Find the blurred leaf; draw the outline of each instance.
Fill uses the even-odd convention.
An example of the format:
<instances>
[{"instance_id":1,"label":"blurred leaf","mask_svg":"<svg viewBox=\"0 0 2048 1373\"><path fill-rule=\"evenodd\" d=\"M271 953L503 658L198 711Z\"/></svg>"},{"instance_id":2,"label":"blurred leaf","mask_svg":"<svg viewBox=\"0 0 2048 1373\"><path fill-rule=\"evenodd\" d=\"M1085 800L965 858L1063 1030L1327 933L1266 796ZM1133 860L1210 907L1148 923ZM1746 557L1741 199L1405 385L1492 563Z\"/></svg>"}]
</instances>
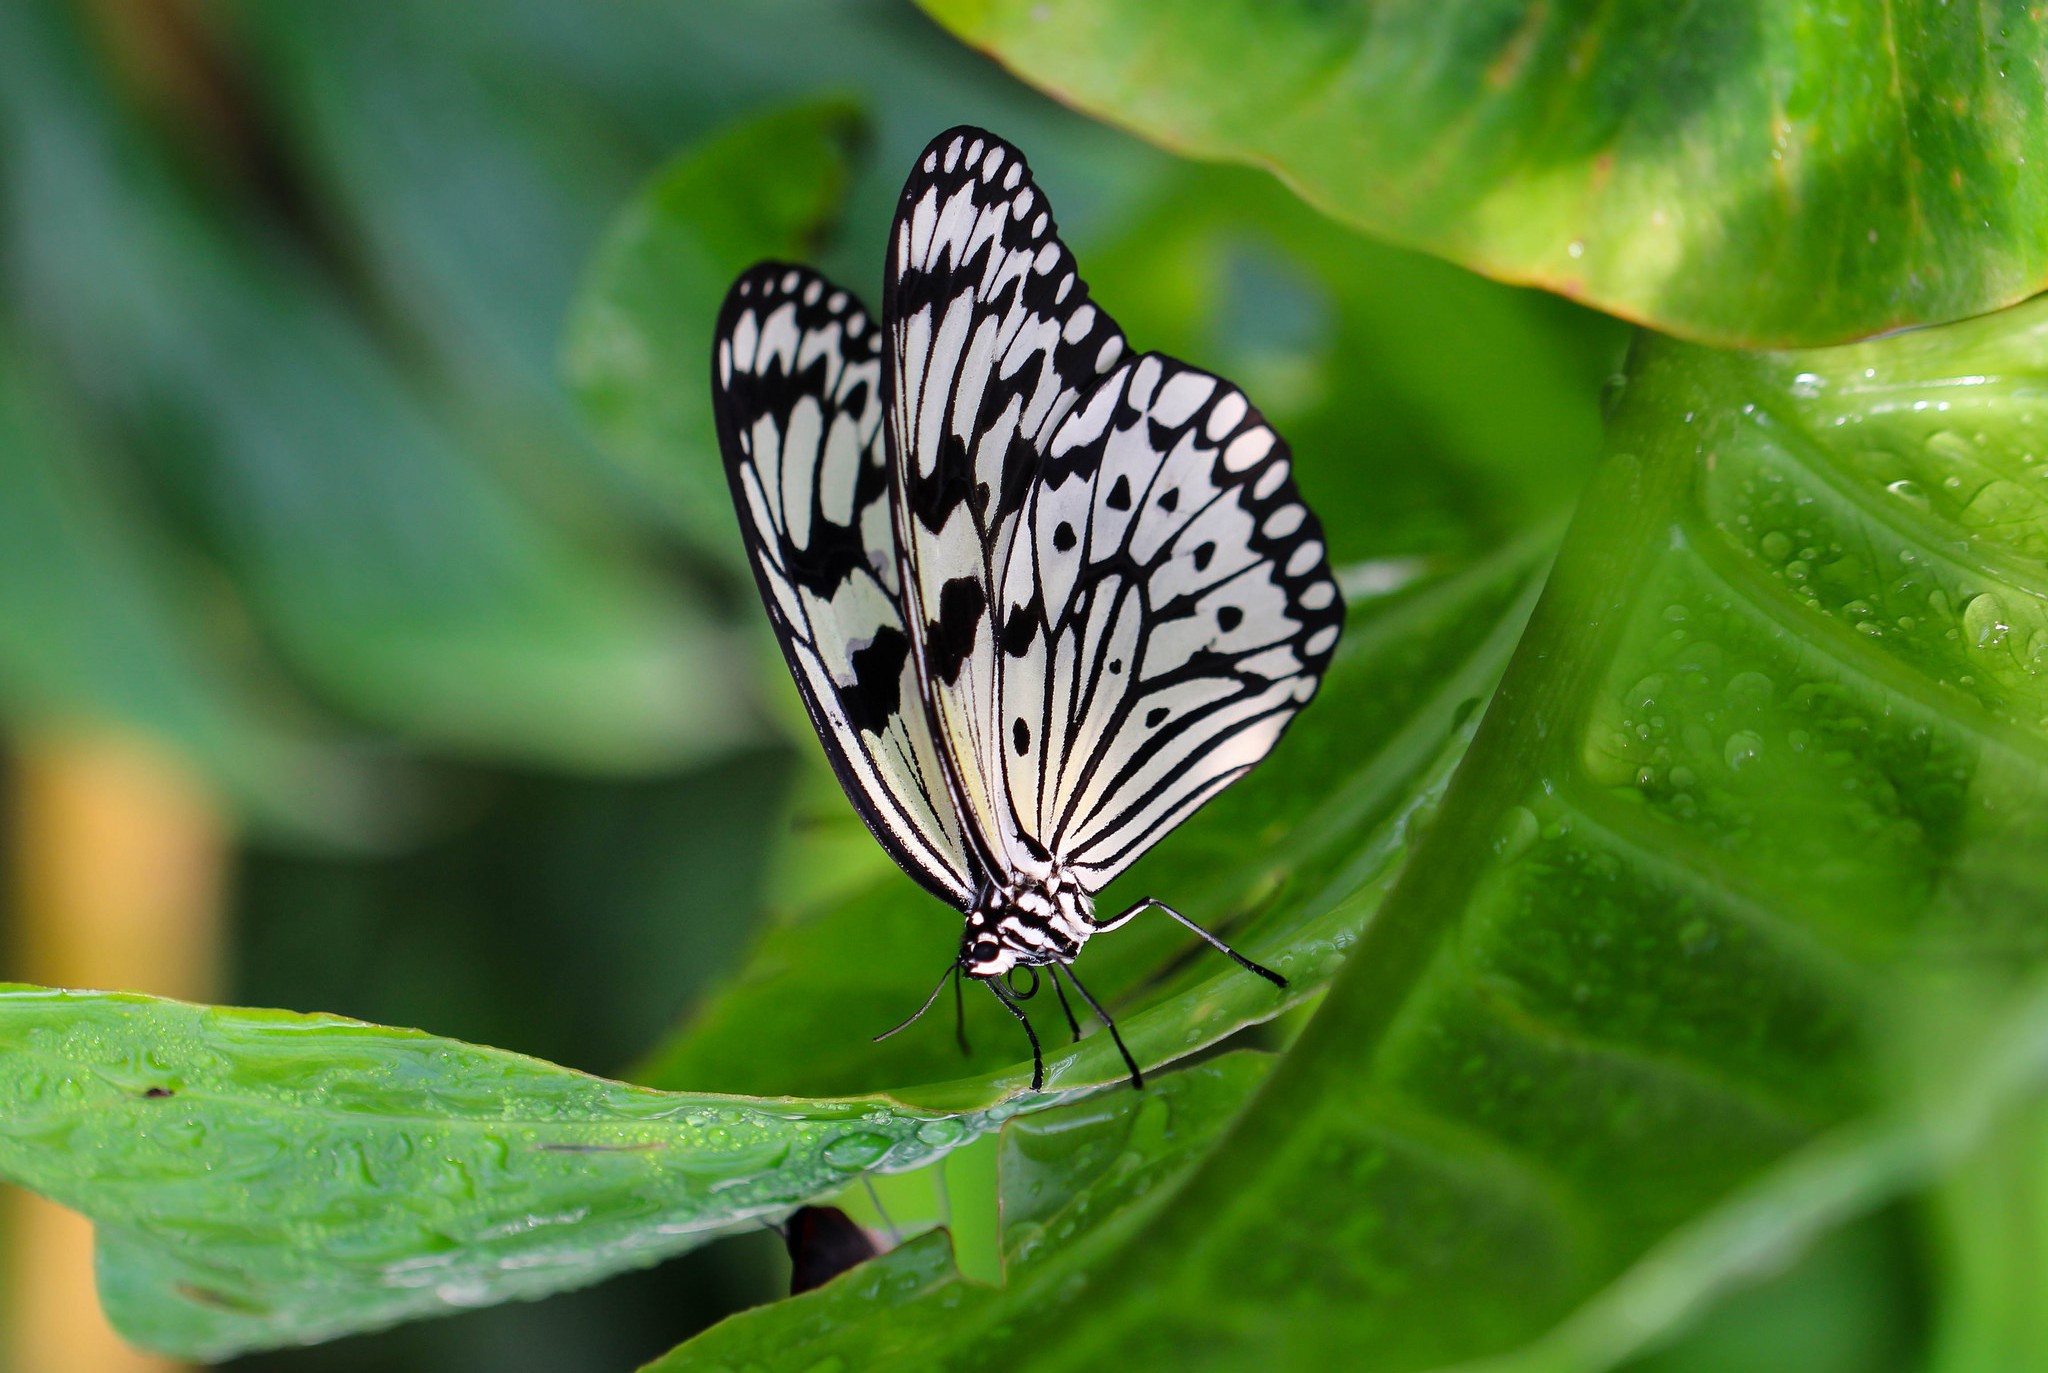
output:
<instances>
[{"instance_id":1,"label":"blurred leaf","mask_svg":"<svg viewBox=\"0 0 2048 1373\"><path fill-rule=\"evenodd\" d=\"M1814 0L1793 4L1554 6L1501 0L1274 6L1239 0L1193 8L1136 0L922 0L936 18L1040 87L1181 152L1269 167L1316 204L1364 230L1434 251L1502 279L1540 284L1675 333L1730 344L1819 343L1984 312L2048 285L2047 169L2026 155L2048 132L2040 27L2026 6L1956 7L1937 0L1881 6Z\"/></svg>"},{"instance_id":2,"label":"blurred leaf","mask_svg":"<svg viewBox=\"0 0 2048 1373\"><path fill-rule=\"evenodd\" d=\"M718 310L734 277L761 258L801 259L811 254L838 211L849 175L849 161L861 128L858 112L842 101L786 109L746 122L683 154L653 179L615 224L589 272L567 327L566 361L581 404L614 453L703 546L744 565L710 408L709 349Z\"/></svg>"},{"instance_id":3,"label":"blurred leaf","mask_svg":"<svg viewBox=\"0 0 2048 1373\"><path fill-rule=\"evenodd\" d=\"M106 455L94 451L82 425L60 409L59 393L12 338L0 335L0 567L0 687L13 728L62 729L117 721L148 732L204 765L214 780L248 810L275 824L338 836L362 832L369 824L355 771L241 679L220 670L224 647L196 605L182 603L166 589L178 580L161 535L117 488Z\"/></svg>"},{"instance_id":4,"label":"blurred leaf","mask_svg":"<svg viewBox=\"0 0 2048 1373\"><path fill-rule=\"evenodd\" d=\"M778 104L816 106L820 92L860 96L883 156L858 170L843 162L833 181L859 231L839 244L808 242L857 291L878 281L881 236L911 156L933 132L963 117L981 118L1063 158L1089 191L1115 201L1130 190L1129 163L1165 164L1156 154L987 71L908 5L769 0L734 6L677 5L667 0L614 0L597 21L546 0L449 0L355 11L314 0L242 0L219 10L228 40L252 57L250 76L282 117L278 131L318 208L332 217L328 239L376 294L375 309L404 322L407 343L423 350L501 469L598 526L624 518L676 526L717 558L731 548L725 485L694 486L687 456L708 442L709 429L647 435L664 446L614 445L603 463L571 413L557 371L559 334L604 226L636 184L677 147L694 147ZM666 395L701 402L704 319L655 319L650 341L687 362ZM726 198L773 194L786 175L777 154L740 170L696 209L716 221ZM751 262L781 240L771 235L738 247ZM837 202L818 204L814 229L839 215ZM632 411L664 414L643 398Z\"/></svg>"},{"instance_id":5,"label":"blurred leaf","mask_svg":"<svg viewBox=\"0 0 2048 1373\"><path fill-rule=\"evenodd\" d=\"M1733 1292L1675 1341L1623 1366L1630 1373L1904 1373L1925 1368L1926 1307L1912 1215L1897 1204L1823 1235L1786 1268L1777 1255L1758 1267L1767 1271L1759 1285Z\"/></svg>"},{"instance_id":6,"label":"blurred leaf","mask_svg":"<svg viewBox=\"0 0 2048 1373\"><path fill-rule=\"evenodd\" d=\"M1466 560L1569 505L1599 452L1598 387L1619 364L1627 332L1619 323L1531 291L1511 290L1424 255L1372 242L1317 214L1267 177L1240 169L1181 164L1135 207L1119 233L1091 247L1080 257L1093 291L1133 338L1236 379L1287 436L1339 562L1395 556Z\"/></svg>"},{"instance_id":7,"label":"blurred leaf","mask_svg":"<svg viewBox=\"0 0 2048 1373\"><path fill-rule=\"evenodd\" d=\"M2037 1098L1983 1141L1976 1153L1932 1188L1929 1209L1937 1243L1939 1300L1932 1355L1923 1366L1935 1373L1968 1373L1972 1370L2037 1368L2048 1364L2048 1324L2039 1298L2048 1276L2044 1235L2048 1235L2048 1106Z\"/></svg>"},{"instance_id":8,"label":"blurred leaf","mask_svg":"<svg viewBox=\"0 0 2048 1373\"><path fill-rule=\"evenodd\" d=\"M865 1168L912 1167L999 1120L1000 1114L948 1120L871 1101L758 1102L629 1088L512 1054L339 1018L198 1007L134 995L0 990L0 1173L88 1214L99 1225L101 1290L111 1318L136 1343L188 1357L213 1358L244 1348L310 1341L407 1318L573 1287L693 1247L712 1235L775 1217Z\"/></svg>"},{"instance_id":9,"label":"blurred leaf","mask_svg":"<svg viewBox=\"0 0 2048 1373\"><path fill-rule=\"evenodd\" d=\"M836 1358L835 1368L946 1367L1005 1325L1041 1326L1085 1300L1093 1268L1115 1253L1115 1244L1190 1165L1237 1111L1270 1066L1262 1055L1236 1053L1161 1076L1142 1094L1120 1092L1008 1122L1001 1131L1000 1183L1005 1281L1000 1293L959 1275L944 1231L930 1232L811 1293L735 1316L647 1367L646 1373L732 1369L804 1373Z\"/></svg>"},{"instance_id":10,"label":"blurred leaf","mask_svg":"<svg viewBox=\"0 0 2048 1373\"><path fill-rule=\"evenodd\" d=\"M529 756L577 766L641 770L745 740L750 712L724 662L719 634L698 611L622 558L569 539L479 464L306 261L257 216L235 221L191 192L162 151L116 111L64 7L40 1L0 8L0 109L9 283L21 301L24 332L49 348L102 425L118 433L186 527L228 571L274 647L334 702L386 725L458 749Z\"/></svg>"},{"instance_id":11,"label":"blurred leaf","mask_svg":"<svg viewBox=\"0 0 2048 1373\"><path fill-rule=\"evenodd\" d=\"M1495 1373L1605 1370L1825 1231L1961 1159L2003 1117L2039 1096L2048 1064L2048 538L2035 471L2048 450L2039 379L2048 371L2048 299L1996 316L1843 349L1747 357L1646 339L1612 418L1611 449L1476 738L1316 1015L1221 1141L1091 1276L1073 1319L1010 1321L952 1358L950 1367L1405 1368L1474 1364Z\"/></svg>"}]
</instances>

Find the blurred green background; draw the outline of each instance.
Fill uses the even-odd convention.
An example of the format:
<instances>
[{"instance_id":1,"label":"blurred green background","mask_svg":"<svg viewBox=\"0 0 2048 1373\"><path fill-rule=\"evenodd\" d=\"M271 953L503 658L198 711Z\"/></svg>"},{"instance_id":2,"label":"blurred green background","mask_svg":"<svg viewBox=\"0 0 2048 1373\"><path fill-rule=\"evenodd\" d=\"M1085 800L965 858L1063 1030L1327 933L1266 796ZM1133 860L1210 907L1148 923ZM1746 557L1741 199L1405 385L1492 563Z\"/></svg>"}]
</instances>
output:
<instances>
[{"instance_id":1,"label":"blurred green background","mask_svg":"<svg viewBox=\"0 0 2048 1373\"><path fill-rule=\"evenodd\" d=\"M593 433L563 380L562 339L580 277L617 211L667 159L793 101L845 101L852 179L809 245L818 263L872 300L888 215L913 152L945 125L980 122L1026 148L1099 295L1137 339L1236 377L1289 434L1340 561L1371 583L1454 567L1571 500L1599 447L1599 395L1626 342L1616 322L1352 236L1259 174L1186 164L1030 91L900 0L611 0L595 7L550 0L6 0L0 7L0 683L12 796L6 976L45 982L91 980L45 925L77 915L61 854L112 824L176 829L169 870L202 869L156 934L195 953L186 972L105 979L222 1002L325 1010L518 1050L602 1074L624 1073L742 957L759 911L821 879L776 862L791 835L851 821L827 787L740 566L706 424L692 452L635 442L630 422ZM780 1243L765 1231L584 1292L233 1363L248 1370L625 1369L786 1283ZM1858 1224L1646 1369L1884 1369L1921 1338L1911 1215Z\"/></svg>"}]
</instances>

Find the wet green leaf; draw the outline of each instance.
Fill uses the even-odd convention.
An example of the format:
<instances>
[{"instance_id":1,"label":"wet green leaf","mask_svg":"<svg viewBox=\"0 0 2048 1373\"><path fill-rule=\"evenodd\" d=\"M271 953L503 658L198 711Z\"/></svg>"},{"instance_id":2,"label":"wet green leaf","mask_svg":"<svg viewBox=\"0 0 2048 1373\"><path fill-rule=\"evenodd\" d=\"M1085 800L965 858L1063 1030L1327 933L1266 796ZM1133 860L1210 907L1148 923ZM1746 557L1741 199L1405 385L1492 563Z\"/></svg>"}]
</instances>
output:
<instances>
[{"instance_id":1,"label":"wet green leaf","mask_svg":"<svg viewBox=\"0 0 2048 1373\"><path fill-rule=\"evenodd\" d=\"M646 1373L684 1373L740 1367L767 1373L804 1373L830 1357L847 1367L950 1367L981 1343L1013 1327L1032 1328L1075 1318L1102 1263L1114 1261L1118 1244L1215 1139L1263 1078L1270 1064L1263 1055L1235 1053L1162 1076L1143 1093L1109 1093L1085 1102L1012 1120L1000 1132L999 1194L1002 1218L1003 1283L999 1291L959 1275L944 1231L929 1232L812 1293L740 1314L648 1366Z\"/></svg>"},{"instance_id":2,"label":"wet green leaf","mask_svg":"<svg viewBox=\"0 0 2048 1373\"><path fill-rule=\"evenodd\" d=\"M1460 1368L1571 1373L1610 1368L1825 1231L1952 1166L2043 1087L2048 1041L2048 566L2039 477L2048 448L2048 299L2001 315L1842 349L1746 356L1646 339L1612 418L1609 454L1472 746L1316 1015L1227 1134L1094 1272L1073 1320L1011 1324L950 1358L955 1368ZM1994 1320L1965 1333L1995 1343L2027 1328Z\"/></svg>"},{"instance_id":3,"label":"wet green leaf","mask_svg":"<svg viewBox=\"0 0 2048 1373\"><path fill-rule=\"evenodd\" d=\"M1141 0L923 0L933 16L1043 89L1184 153L1269 167L1313 202L1353 225L1508 280L1540 284L1683 336L1744 345L1820 343L1981 312L2025 297L2048 283L2047 170L2031 152L2048 132L2039 19L2022 3L1960 8L1933 0L1904 4L1529 5L1507 0L1320 5L1233 0L1191 8Z\"/></svg>"},{"instance_id":4,"label":"wet green leaf","mask_svg":"<svg viewBox=\"0 0 2048 1373\"><path fill-rule=\"evenodd\" d=\"M999 1122L1002 1112L941 1118L878 1101L780 1101L654 1092L597 1079L503 1051L331 1017L199 1007L133 995L0 990L0 1175L80 1209L99 1225L101 1291L112 1320L135 1343L188 1357L213 1358L245 1348L315 1340L405 1319L558 1290L677 1253L721 1232L774 1218L863 1170L913 1167Z\"/></svg>"}]
</instances>

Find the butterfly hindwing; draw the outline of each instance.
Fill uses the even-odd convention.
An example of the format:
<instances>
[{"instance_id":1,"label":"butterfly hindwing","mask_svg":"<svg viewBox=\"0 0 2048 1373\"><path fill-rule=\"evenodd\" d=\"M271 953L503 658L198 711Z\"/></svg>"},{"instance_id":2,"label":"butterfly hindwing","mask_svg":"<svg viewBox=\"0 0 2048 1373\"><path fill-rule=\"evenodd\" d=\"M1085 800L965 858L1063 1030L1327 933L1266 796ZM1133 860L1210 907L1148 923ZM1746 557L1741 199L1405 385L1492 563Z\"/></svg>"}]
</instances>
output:
<instances>
[{"instance_id":1,"label":"butterfly hindwing","mask_svg":"<svg viewBox=\"0 0 2048 1373\"><path fill-rule=\"evenodd\" d=\"M904 604L885 443L881 332L851 295L806 268L764 262L740 277L728 295L718 323L713 362L713 396L720 442L751 563L789 666L832 765L855 807L891 856L934 895L965 908L979 883L931 734Z\"/></svg>"},{"instance_id":2,"label":"butterfly hindwing","mask_svg":"<svg viewBox=\"0 0 2048 1373\"><path fill-rule=\"evenodd\" d=\"M1286 725L1314 693L1340 633L1344 606L1327 564L1319 523L1295 491L1288 449L1234 385L1169 358L1150 353L1119 366L1061 425L1052 439L1005 560L998 626L1005 778L1010 804L1026 831L1096 891L1187 815L1266 755Z\"/></svg>"},{"instance_id":3,"label":"butterfly hindwing","mask_svg":"<svg viewBox=\"0 0 2048 1373\"><path fill-rule=\"evenodd\" d=\"M1033 853L1003 783L1005 735L996 714L998 657L993 615L1004 554L1054 431L1127 351L1116 322L1093 304L1023 158L1013 147L977 129L956 129L932 141L910 175L892 228L884 311L900 535L905 553L905 597L935 722L965 812L986 862L1008 872L1045 855Z\"/></svg>"}]
</instances>

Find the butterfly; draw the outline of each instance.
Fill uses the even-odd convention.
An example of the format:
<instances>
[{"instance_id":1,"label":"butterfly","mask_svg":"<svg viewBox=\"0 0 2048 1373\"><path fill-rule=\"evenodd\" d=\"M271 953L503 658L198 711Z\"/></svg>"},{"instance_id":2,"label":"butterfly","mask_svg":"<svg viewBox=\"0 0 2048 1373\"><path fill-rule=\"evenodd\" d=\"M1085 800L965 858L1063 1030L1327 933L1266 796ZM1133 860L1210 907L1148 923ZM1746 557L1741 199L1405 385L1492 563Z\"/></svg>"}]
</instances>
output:
<instances>
[{"instance_id":1,"label":"butterfly","mask_svg":"<svg viewBox=\"0 0 2048 1373\"><path fill-rule=\"evenodd\" d=\"M1340 635L1344 611L1317 519L1296 491L1288 448L1234 384L1164 354L1134 354L1118 325L1092 298L1021 153L987 131L963 126L937 136L914 163L891 225L880 326L852 294L805 266L763 261L737 278L718 317L711 370L716 426L747 552L781 649L834 771L875 838L913 879L966 917L957 957L909 1024L963 976L988 987L1030 1038L1034 1091L1044 1087L1043 1050L1024 1008L1045 968L1078 1039L1063 976L1109 1030L1137 1086L1143 1076L1106 1012L1072 973L1087 940L1157 908L1251 971L1284 988L1287 982L1156 899L1098 920L1094 896L1164 835L1265 756L1316 690Z\"/></svg>"}]
</instances>

